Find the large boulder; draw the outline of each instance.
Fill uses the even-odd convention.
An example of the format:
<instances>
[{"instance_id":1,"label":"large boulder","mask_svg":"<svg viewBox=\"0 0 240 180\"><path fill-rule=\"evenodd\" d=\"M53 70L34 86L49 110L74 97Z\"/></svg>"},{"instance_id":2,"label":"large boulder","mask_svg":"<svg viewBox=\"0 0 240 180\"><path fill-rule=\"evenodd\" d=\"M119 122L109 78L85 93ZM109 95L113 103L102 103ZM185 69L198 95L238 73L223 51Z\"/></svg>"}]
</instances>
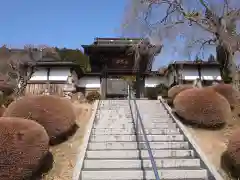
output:
<instances>
[{"instance_id":1,"label":"large boulder","mask_svg":"<svg viewBox=\"0 0 240 180\"><path fill-rule=\"evenodd\" d=\"M225 84L221 83L223 84L219 84L212 86L213 89L220 94L226 98L231 106L233 107L238 104L239 104L240 100L240 92L234 89L231 84Z\"/></svg>"},{"instance_id":2,"label":"large boulder","mask_svg":"<svg viewBox=\"0 0 240 180\"><path fill-rule=\"evenodd\" d=\"M49 138L44 128L36 122L25 119L20 118L8 117L1 117L0 120L0 180L20 180L27 179L33 175L43 164L43 162L48 153L49 147Z\"/></svg>"},{"instance_id":3,"label":"large boulder","mask_svg":"<svg viewBox=\"0 0 240 180\"><path fill-rule=\"evenodd\" d=\"M50 143L55 144L62 141L66 139L70 132L76 127L74 110L70 101L66 99L55 96L46 96L43 95L39 96L26 96L15 101L11 103L5 111L3 116L14 117L20 117L30 119L35 121L42 125L46 130L50 138Z\"/></svg>"},{"instance_id":4,"label":"large boulder","mask_svg":"<svg viewBox=\"0 0 240 180\"><path fill-rule=\"evenodd\" d=\"M227 172L231 174L231 176L235 177L236 179L240 178L240 142L240 130L235 131L229 139L229 140L228 144L227 149L223 154L221 158L221 164L223 169L227 171Z\"/></svg>"},{"instance_id":5,"label":"large boulder","mask_svg":"<svg viewBox=\"0 0 240 180\"><path fill-rule=\"evenodd\" d=\"M173 103L174 104L175 112L180 118L185 123L199 126L200 127L212 128L216 128L221 126L225 124L226 120L231 117L231 109L229 104L227 100L222 96L212 89L210 88L191 88L193 89L188 89L184 91L183 91L176 96Z\"/></svg>"}]
</instances>

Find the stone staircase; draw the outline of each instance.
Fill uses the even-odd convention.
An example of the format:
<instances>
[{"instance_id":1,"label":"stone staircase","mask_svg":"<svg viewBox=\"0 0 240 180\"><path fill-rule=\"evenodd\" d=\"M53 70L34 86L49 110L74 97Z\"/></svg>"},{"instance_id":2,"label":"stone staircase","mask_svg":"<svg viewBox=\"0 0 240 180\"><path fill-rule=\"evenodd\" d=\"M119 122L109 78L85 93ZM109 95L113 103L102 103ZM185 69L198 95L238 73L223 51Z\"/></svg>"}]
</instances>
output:
<instances>
[{"instance_id":1,"label":"stone staircase","mask_svg":"<svg viewBox=\"0 0 240 180\"><path fill-rule=\"evenodd\" d=\"M84 160L80 177L81 180L153 180L155 177L149 157L145 141L144 143L142 135L137 139L134 123L129 105L127 100L101 100L99 105L92 130ZM215 178L209 178L209 174L208 170L204 168L200 159L196 157L194 149L190 149L190 144L186 140L184 135L180 133L180 131L177 126L169 116L164 108L159 101L141 100L137 100L137 102L146 132L158 170L159 175L161 180L205 180L209 179L213 180Z\"/></svg>"}]
</instances>

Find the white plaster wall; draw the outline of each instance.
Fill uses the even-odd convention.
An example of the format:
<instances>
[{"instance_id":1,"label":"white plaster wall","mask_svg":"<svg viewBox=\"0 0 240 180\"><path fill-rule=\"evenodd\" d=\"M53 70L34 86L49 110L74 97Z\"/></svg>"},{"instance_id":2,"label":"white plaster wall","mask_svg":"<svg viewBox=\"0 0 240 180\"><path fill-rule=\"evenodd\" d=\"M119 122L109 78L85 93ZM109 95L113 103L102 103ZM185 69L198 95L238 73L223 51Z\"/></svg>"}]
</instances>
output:
<instances>
[{"instance_id":1,"label":"white plaster wall","mask_svg":"<svg viewBox=\"0 0 240 180\"><path fill-rule=\"evenodd\" d=\"M199 78L198 70L197 67L193 68L194 67L190 68L186 68L186 67L180 71L178 72L182 74L182 75L183 80L196 80L194 79Z\"/></svg>"},{"instance_id":2,"label":"white plaster wall","mask_svg":"<svg viewBox=\"0 0 240 180\"><path fill-rule=\"evenodd\" d=\"M45 68L38 68L40 69L36 70L36 73L35 71L30 79L30 81L46 81L47 79L47 69Z\"/></svg>"},{"instance_id":3,"label":"white plaster wall","mask_svg":"<svg viewBox=\"0 0 240 180\"><path fill-rule=\"evenodd\" d=\"M49 77L49 81L67 81L67 79L70 74L70 68L51 68L50 70Z\"/></svg>"},{"instance_id":4,"label":"white plaster wall","mask_svg":"<svg viewBox=\"0 0 240 180\"><path fill-rule=\"evenodd\" d=\"M155 87L160 84L166 84L167 79L165 78L167 77L157 76L159 77L155 76L157 77L146 77L145 80L145 87Z\"/></svg>"},{"instance_id":5,"label":"white plaster wall","mask_svg":"<svg viewBox=\"0 0 240 180\"><path fill-rule=\"evenodd\" d=\"M81 77L78 81L77 87L78 85L78 87L91 88L100 88L100 77L89 77L83 76L85 77Z\"/></svg>"},{"instance_id":6,"label":"white plaster wall","mask_svg":"<svg viewBox=\"0 0 240 180\"><path fill-rule=\"evenodd\" d=\"M205 68L201 68L201 75L203 80L221 80L220 69L218 67L212 68L207 67Z\"/></svg>"}]
</instances>

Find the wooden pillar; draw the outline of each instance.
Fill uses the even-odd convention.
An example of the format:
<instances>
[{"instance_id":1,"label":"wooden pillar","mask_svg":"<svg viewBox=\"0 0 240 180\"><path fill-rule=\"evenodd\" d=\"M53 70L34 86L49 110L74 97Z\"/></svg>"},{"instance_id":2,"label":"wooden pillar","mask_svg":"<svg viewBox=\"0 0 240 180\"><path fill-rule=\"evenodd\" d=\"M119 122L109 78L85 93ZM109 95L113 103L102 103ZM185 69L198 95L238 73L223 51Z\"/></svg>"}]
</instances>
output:
<instances>
[{"instance_id":1,"label":"wooden pillar","mask_svg":"<svg viewBox=\"0 0 240 180\"><path fill-rule=\"evenodd\" d=\"M108 68L106 64L105 67L105 99L107 95L107 84L108 72Z\"/></svg>"},{"instance_id":2,"label":"wooden pillar","mask_svg":"<svg viewBox=\"0 0 240 180\"><path fill-rule=\"evenodd\" d=\"M107 66L105 65L102 72L102 76L101 87L101 93L102 99L106 99L107 89Z\"/></svg>"},{"instance_id":3,"label":"wooden pillar","mask_svg":"<svg viewBox=\"0 0 240 180\"><path fill-rule=\"evenodd\" d=\"M139 70L137 70L136 73L136 98L140 98L140 93L141 95L140 91L141 87L141 74Z\"/></svg>"},{"instance_id":4,"label":"wooden pillar","mask_svg":"<svg viewBox=\"0 0 240 180\"><path fill-rule=\"evenodd\" d=\"M142 75L141 78L141 95L144 99L145 95L145 75Z\"/></svg>"}]
</instances>

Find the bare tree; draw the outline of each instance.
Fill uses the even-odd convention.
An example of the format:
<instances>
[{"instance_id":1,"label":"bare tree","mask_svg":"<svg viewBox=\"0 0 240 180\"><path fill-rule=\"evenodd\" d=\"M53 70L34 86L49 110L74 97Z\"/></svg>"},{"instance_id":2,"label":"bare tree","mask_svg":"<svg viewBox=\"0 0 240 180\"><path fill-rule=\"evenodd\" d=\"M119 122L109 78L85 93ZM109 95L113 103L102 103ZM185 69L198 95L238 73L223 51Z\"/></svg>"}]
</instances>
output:
<instances>
[{"instance_id":1,"label":"bare tree","mask_svg":"<svg viewBox=\"0 0 240 180\"><path fill-rule=\"evenodd\" d=\"M0 78L1 82L0 89L4 95L4 92L7 88L10 92L12 88L12 90L15 97L18 97L23 94L28 82L36 70L36 66L35 66L37 62L42 60L43 55L43 51L46 53L52 54L56 57L58 57L57 53L54 50L54 48L47 47L35 47L32 45L27 45L22 49L11 49L4 46L0 48Z\"/></svg>"},{"instance_id":2,"label":"bare tree","mask_svg":"<svg viewBox=\"0 0 240 180\"><path fill-rule=\"evenodd\" d=\"M148 61L148 65L147 69L149 70L151 69L154 58L154 57L160 53L162 48L162 44L158 42L158 44L154 43L151 39L150 37L146 37L148 38L143 38L143 39L138 42L140 43L135 44L134 43L130 49L130 53L134 53L134 60L135 60L133 69L135 70L139 70L141 64L143 60L146 61L146 60ZM144 56L144 60L143 58Z\"/></svg>"},{"instance_id":3,"label":"bare tree","mask_svg":"<svg viewBox=\"0 0 240 180\"><path fill-rule=\"evenodd\" d=\"M166 39L169 41L175 41L177 36L182 35L187 42L186 49L193 46L195 44L199 44L201 49L208 45L214 45L222 49L216 49L224 52L226 54L223 59L221 59L223 67L221 68L229 70L231 79L233 80L233 84L237 89L238 81L236 61L234 57L237 51L240 51L240 35L237 31L237 24L240 18L240 0L221 0L222 2L210 0L207 3L202 0L140 0L142 1L132 0L126 12L126 15L123 24L123 32L133 32L135 27L143 34L155 35L158 39L162 41ZM217 57L218 62L220 57Z\"/></svg>"}]
</instances>

